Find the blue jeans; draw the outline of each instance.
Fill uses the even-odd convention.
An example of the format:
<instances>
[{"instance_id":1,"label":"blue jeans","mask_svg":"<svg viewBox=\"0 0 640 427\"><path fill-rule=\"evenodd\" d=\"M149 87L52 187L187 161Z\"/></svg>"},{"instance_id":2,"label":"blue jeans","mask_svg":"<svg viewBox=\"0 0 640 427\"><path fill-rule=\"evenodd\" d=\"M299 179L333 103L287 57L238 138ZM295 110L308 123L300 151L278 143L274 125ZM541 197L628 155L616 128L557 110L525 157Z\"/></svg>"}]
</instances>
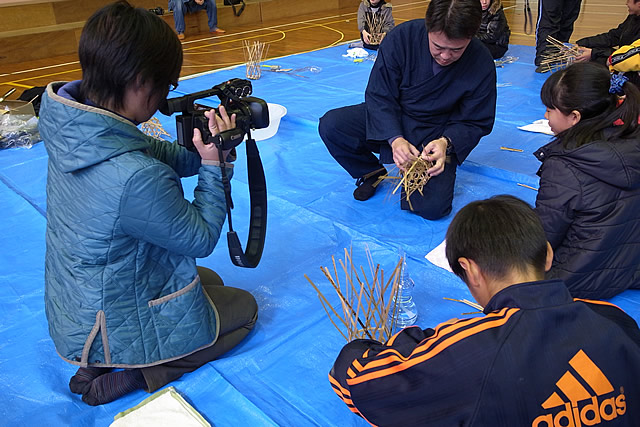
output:
<instances>
[{"instance_id":1,"label":"blue jeans","mask_svg":"<svg viewBox=\"0 0 640 427\"><path fill-rule=\"evenodd\" d=\"M199 5L193 0L189 0L185 2L182 0L169 0L168 5L169 10L173 11L175 26L176 31L180 34L185 32L185 24L184 17L185 13L193 13L206 8L208 19L208 25L210 30L215 30L217 27L217 10L215 0L205 0L203 4Z\"/></svg>"}]
</instances>

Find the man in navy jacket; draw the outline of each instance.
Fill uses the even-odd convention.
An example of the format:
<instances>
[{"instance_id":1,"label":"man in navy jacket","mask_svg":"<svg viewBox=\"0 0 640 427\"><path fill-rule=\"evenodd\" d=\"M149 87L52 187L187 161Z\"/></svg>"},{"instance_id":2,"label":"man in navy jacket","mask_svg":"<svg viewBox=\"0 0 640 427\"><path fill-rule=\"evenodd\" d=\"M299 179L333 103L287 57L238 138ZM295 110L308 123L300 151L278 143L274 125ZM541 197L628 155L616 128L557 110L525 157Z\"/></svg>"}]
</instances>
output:
<instances>
[{"instance_id":1,"label":"man in navy jacket","mask_svg":"<svg viewBox=\"0 0 640 427\"><path fill-rule=\"evenodd\" d=\"M434 329L405 328L384 344L370 340L355 340L343 348L329 375L334 390L350 409L375 425L490 426L522 426L543 427L596 425L637 426L640 414L640 331L635 321L614 305L604 302L573 299L561 280L542 280L552 261L552 251L537 215L526 203L512 196L497 196L491 199L471 203L462 209L453 220L447 233L446 255L453 271L465 282L477 302L484 306L484 316L442 323Z\"/></svg>"},{"instance_id":2,"label":"man in navy jacket","mask_svg":"<svg viewBox=\"0 0 640 427\"><path fill-rule=\"evenodd\" d=\"M491 132L495 117L496 95L496 78L495 65L486 47L474 37L480 25L482 13L480 2L476 0L431 0L425 18L403 23L389 32L380 45L377 58L370 75L365 95L365 103L330 110L320 119L319 133L329 152L336 160L356 181L355 199L362 201L374 196L376 179L387 172L381 165L393 163L403 170L419 156L435 164L428 171L431 177L422 194L415 191L407 202L404 192L401 198L401 208L412 211L426 219L437 219L449 214L451 210L457 165L462 163L483 136ZM379 160L374 153L381 154Z\"/></svg>"}]
</instances>

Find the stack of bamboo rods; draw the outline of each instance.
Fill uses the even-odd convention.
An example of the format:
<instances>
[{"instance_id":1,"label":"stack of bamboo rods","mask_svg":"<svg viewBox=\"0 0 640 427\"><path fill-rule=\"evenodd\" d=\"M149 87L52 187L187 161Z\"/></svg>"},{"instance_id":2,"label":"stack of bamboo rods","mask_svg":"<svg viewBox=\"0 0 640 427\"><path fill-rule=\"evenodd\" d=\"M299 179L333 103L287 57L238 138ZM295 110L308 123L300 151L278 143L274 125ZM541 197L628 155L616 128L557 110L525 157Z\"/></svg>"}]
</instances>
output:
<instances>
[{"instance_id":1,"label":"stack of bamboo rods","mask_svg":"<svg viewBox=\"0 0 640 427\"><path fill-rule=\"evenodd\" d=\"M547 53L542 54L542 59L540 63L540 67L547 68L547 71L554 71L565 68L574 62L577 57L580 56L580 48L576 45L561 42L551 36L547 36Z\"/></svg>"},{"instance_id":2,"label":"stack of bamboo rods","mask_svg":"<svg viewBox=\"0 0 640 427\"><path fill-rule=\"evenodd\" d=\"M348 342L361 338L373 339L384 343L391 337L395 326L396 298L400 283L400 275L403 258L398 262L389 278L385 281L383 270L378 263L374 266L370 251L366 251L371 277L368 278L363 267L358 270L353 263L352 253L344 249L344 260L339 260L337 265L335 259L332 255L333 270L321 266L322 271L339 297L341 315L329 302L325 296L306 274L305 277L316 291L323 307L333 325ZM344 272L345 280L341 283L338 277Z\"/></svg>"},{"instance_id":3,"label":"stack of bamboo rods","mask_svg":"<svg viewBox=\"0 0 640 427\"><path fill-rule=\"evenodd\" d=\"M382 41L383 35L383 27L384 23L382 19L378 15L378 13L374 13L370 14L368 12L365 16L365 28L367 28L370 35L369 40L369 44L374 45L378 45Z\"/></svg>"},{"instance_id":4,"label":"stack of bamboo rods","mask_svg":"<svg viewBox=\"0 0 640 427\"><path fill-rule=\"evenodd\" d=\"M246 77L249 79L256 80L261 77L261 61L266 58L269 46L269 45L263 42L257 41L250 42L246 40L243 41L246 66Z\"/></svg>"}]
</instances>

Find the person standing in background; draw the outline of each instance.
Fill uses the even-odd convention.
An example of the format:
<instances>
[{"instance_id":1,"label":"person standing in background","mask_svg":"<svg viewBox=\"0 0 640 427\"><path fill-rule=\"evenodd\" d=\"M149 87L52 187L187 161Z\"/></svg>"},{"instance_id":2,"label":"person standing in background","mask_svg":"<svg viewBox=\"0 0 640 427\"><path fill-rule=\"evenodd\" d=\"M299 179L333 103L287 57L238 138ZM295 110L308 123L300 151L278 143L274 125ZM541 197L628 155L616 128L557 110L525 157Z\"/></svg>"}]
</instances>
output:
<instances>
[{"instance_id":1,"label":"person standing in background","mask_svg":"<svg viewBox=\"0 0 640 427\"><path fill-rule=\"evenodd\" d=\"M574 23L579 16L581 4L581 0L538 0L538 19L536 27L536 53L534 62L537 67L535 72L544 72L549 70L549 67L540 67L541 63L546 53L548 53L547 37L550 36L562 42L568 42L574 27Z\"/></svg>"}]
</instances>

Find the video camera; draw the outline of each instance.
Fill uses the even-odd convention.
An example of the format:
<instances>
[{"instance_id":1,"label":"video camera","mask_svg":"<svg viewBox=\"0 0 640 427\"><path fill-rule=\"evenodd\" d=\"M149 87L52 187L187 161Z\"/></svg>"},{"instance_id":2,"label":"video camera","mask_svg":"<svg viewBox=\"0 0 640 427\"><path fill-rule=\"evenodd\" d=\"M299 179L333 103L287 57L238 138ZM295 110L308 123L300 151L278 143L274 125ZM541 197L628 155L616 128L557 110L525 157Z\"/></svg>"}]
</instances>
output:
<instances>
[{"instance_id":1,"label":"video camera","mask_svg":"<svg viewBox=\"0 0 640 427\"><path fill-rule=\"evenodd\" d=\"M192 151L196 151L192 141L193 131L196 128L200 130L204 143L213 143L225 150L228 150L240 144L246 134L250 133L250 129L259 129L269 127L269 114L267 105L264 100L249 96L252 92L251 81L235 78L215 86L210 89L190 94L177 98L168 99L160 108L161 114L170 115L177 112L183 113L176 117L177 139L179 144ZM195 103L199 99L217 96L229 115L236 114L236 128L225 131L213 137L209 130L207 117L203 113L211 108Z\"/></svg>"},{"instance_id":2,"label":"video camera","mask_svg":"<svg viewBox=\"0 0 640 427\"><path fill-rule=\"evenodd\" d=\"M249 234L245 251L244 252L237 235L233 230L231 212L233 205L230 182L225 167L221 167L228 217L229 230L227 238L231 260L236 266L253 268L258 265L263 251L266 234L267 207L266 184L263 167L255 141L251 136L251 130L269 127L269 116L267 104L264 100L249 96L252 92L251 81L235 78L206 90L167 100L160 108L161 114L170 115L177 112L182 113L176 117L177 140L179 144L192 151L197 151L192 141L194 129L199 129L205 144L214 143L218 149L219 157L223 163L223 151L230 150L240 144L247 134L246 146L248 179L250 197L250 217ZM236 127L222 132L214 136L209 132L208 119L203 113L212 108L196 104L196 100L217 95L229 116L236 113Z\"/></svg>"}]
</instances>

